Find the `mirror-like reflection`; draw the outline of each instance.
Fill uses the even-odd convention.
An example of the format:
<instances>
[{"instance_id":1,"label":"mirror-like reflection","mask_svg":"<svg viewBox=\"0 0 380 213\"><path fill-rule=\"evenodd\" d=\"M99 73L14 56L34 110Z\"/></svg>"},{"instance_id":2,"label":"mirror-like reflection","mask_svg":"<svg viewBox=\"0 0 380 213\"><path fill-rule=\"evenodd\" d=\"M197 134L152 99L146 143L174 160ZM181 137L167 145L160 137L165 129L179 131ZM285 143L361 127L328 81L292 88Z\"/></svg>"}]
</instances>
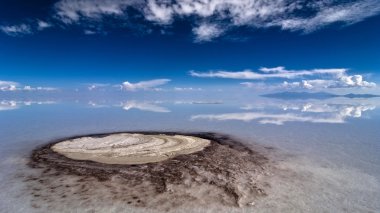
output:
<instances>
[{"instance_id":1,"label":"mirror-like reflection","mask_svg":"<svg viewBox=\"0 0 380 213\"><path fill-rule=\"evenodd\" d=\"M71 104L76 104L80 106L87 106L91 108L119 108L125 111L130 111L137 112L134 110L159 113L169 113L177 110L183 106L205 107L210 113L193 113L188 116L189 121L201 120L218 121L225 121L234 120L248 122L255 121L259 124L268 124L283 125L289 122L329 123L341 124L352 118L370 117L369 111L375 110L380 103L379 98L365 98L355 99L343 97L338 97L323 99L308 99L280 98L256 97L253 101L247 100L231 99L223 101L219 101L204 99L181 99L170 97L161 100L155 99L143 99L121 100L117 98L105 98L100 96L98 99L82 100L61 100L62 103ZM0 101L0 111L13 110L19 109L26 106L36 105L57 104L59 101L45 100L31 100L4 100ZM217 114L213 109L217 109Z\"/></svg>"},{"instance_id":2,"label":"mirror-like reflection","mask_svg":"<svg viewBox=\"0 0 380 213\"><path fill-rule=\"evenodd\" d=\"M223 121L232 120L238 120L247 122L256 120L261 124L271 124L282 125L288 122L300 122L323 123L345 123L347 119L351 117L358 118L362 117L363 113L370 110L374 110L376 106L368 104L360 104L356 105L350 104L330 104L326 103L322 104L304 102L306 103L294 104L285 104L275 105L271 104L267 107L262 105L259 110L248 112L225 113L219 114L200 114L191 116L191 120L203 119ZM240 108L249 111L256 109L251 105L246 105ZM273 109L273 106L278 106L278 109Z\"/></svg>"},{"instance_id":3,"label":"mirror-like reflection","mask_svg":"<svg viewBox=\"0 0 380 213\"><path fill-rule=\"evenodd\" d=\"M174 108L179 105L219 105L224 103L220 101L201 101L191 100L185 101L181 100L165 101L157 101L139 100L135 100L121 101L115 100L113 101L89 101L88 104L91 108L117 107L127 111L129 111L134 109L142 111L145 111L161 113L167 113L172 111L166 107L160 105L164 105L162 104L168 105L173 108Z\"/></svg>"},{"instance_id":4,"label":"mirror-like reflection","mask_svg":"<svg viewBox=\"0 0 380 213\"><path fill-rule=\"evenodd\" d=\"M135 110L145 111L161 113L167 113L171 111L165 107L159 106L160 102L156 101L156 102L147 101L143 101L129 100L131 101L127 101L116 103L118 102L112 103L102 103L100 102L98 103L94 101L89 101L88 104L91 108L95 108L114 107L121 108L126 111Z\"/></svg>"},{"instance_id":5,"label":"mirror-like reflection","mask_svg":"<svg viewBox=\"0 0 380 213\"><path fill-rule=\"evenodd\" d=\"M1 101L0 102L0 111L11 110L13 110L21 108L26 106L37 105L54 104L58 103L55 101L26 101L8 100L3 100Z\"/></svg>"},{"instance_id":6,"label":"mirror-like reflection","mask_svg":"<svg viewBox=\"0 0 380 213\"><path fill-rule=\"evenodd\" d=\"M28 194L19 194L22 183L14 178L17 169L25 171L25 160L32 150L54 139L70 136L123 131L216 132L236 137L249 146L260 145L264 147L272 147L275 152L281 153L279 165L282 171L288 172L267 180L271 187L268 191L268 196L255 202L258 209L275 201L277 206L287 207L291 202L295 209L304 209L302 204L308 202L308 206L320 207L322 203L335 211L340 208L337 204L343 199L360 208L377 209L373 201L379 198L380 163L379 152L380 98L359 98L337 97L320 99L302 98L282 99L257 96L250 94L209 93L202 91L196 95L186 96L167 92L158 94L148 93L144 95L133 93L122 95L111 95L107 93L96 93L80 94L76 97L67 96L21 97L17 98L5 97L0 98L0 135L2 142L0 170L7 171L0 176L2 188L12 202L26 201L22 208L28 209ZM64 209L64 205L54 202L54 205ZM69 199L72 204L79 204L75 199ZM326 196L320 200L320 194ZM363 202L357 202L359 196ZM60 179L67 180L65 176Z\"/></svg>"},{"instance_id":7,"label":"mirror-like reflection","mask_svg":"<svg viewBox=\"0 0 380 213\"><path fill-rule=\"evenodd\" d=\"M125 102L121 105L124 110L139 109L137 110L146 111L154 112L165 113L170 112L170 110L164 107L159 106L152 103L146 102L130 101L126 101L128 102Z\"/></svg>"}]
</instances>

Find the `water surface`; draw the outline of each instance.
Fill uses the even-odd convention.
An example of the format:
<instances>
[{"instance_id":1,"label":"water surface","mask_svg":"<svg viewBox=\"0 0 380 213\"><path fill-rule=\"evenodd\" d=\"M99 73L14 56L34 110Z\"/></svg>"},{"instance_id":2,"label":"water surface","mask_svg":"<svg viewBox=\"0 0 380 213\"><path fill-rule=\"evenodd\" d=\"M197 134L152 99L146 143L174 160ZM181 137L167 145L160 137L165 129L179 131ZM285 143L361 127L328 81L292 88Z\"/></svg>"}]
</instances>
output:
<instances>
[{"instance_id":1,"label":"water surface","mask_svg":"<svg viewBox=\"0 0 380 213\"><path fill-rule=\"evenodd\" d=\"M55 139L76 135L120 131L157 131L216 132L231 135L240 139L248 145L253 144L274 147L277 154L278 167L284 170L280 177L275 174L271 180L271 189L266 197L259 200L252 208L225 208L226 211L241 212L257 211L262 212L284 211L289 212L372 212L380 211L380 154L380 98L329 98L317 100L311 99L285 100L252 96L245 98L238 96L215 95L209 96L204 95L194 98L173 96L161 97L112 97L102 96L73 99L64 99L43 97L36 99L3 97L0 101L0 137L1 141L0 158L1 180L0 205L3 212L13 212L38 211L30 206L31 195L25 192L23 184L16 176L29 168L26 166L27 158L33 149ZM102 211L105 207L100 204L92 209ZM131 210L144 212L146 210L132 207ZM201 212L206 209L195 208L191 210ZM210 207L209 211L218 210Z\"/></svg>"}]
</instances>

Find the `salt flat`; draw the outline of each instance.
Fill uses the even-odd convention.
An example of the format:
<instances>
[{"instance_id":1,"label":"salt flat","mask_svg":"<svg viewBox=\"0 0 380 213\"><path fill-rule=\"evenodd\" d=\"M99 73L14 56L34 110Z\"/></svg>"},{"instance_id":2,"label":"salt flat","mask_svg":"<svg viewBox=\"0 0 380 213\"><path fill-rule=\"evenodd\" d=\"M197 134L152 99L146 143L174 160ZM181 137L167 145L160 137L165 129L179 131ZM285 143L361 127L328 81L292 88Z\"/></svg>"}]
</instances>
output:
<instances>
[{"instance_id":1,"label":"salt flat","mask_svg":"<svg viewBox=\"0 0 380 213\"><path fill-rule=\"evenodd\" d=\"M60 142L52 146L53 150L68 157L68 158L80 160L90 160L102 163L113 164L139 164L162 161L183 154L188 154L199 151L210 144L211 141L191 136L177 135L170 136L161 134L153 135L134 134L126 133L121 133L119 134L113 134L101 137L83 137Z\"/></svg>"}]
</instances>

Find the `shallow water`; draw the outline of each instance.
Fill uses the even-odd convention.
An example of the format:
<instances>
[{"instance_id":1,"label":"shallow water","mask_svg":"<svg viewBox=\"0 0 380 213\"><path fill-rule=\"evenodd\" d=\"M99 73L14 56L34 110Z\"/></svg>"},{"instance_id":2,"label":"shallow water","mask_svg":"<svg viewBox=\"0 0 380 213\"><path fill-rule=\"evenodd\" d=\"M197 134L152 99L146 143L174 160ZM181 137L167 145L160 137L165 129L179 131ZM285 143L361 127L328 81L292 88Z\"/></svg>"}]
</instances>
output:
<instances>
[{"instance_id":1,"label":"shallow water","mask_svg":"<svg viewBox=\"0 0 380 213\"><path fill-rule=\"evenodd\" d=\"M1 143L0 156L1 160L0 167L1 173L0 212L40 212L31 205L31 195L25 191L23 182L16 176L31 168L26 167L27 158L33 149L55 139L76 135L120 131L158 131L215 132L231 135L238 138L249 146L255 144L274 147L273 157L279 172L272 175L269 181L271 186L266 197L261 198L251 207L225 207L211 206L207 208L201 207L183 207L173 211L216 212L220 211L233 212L375 212L380 211L380 121L380 98L361 99L335 98L320 100L307 99L301 100L284 100L258 97L254 96L247 99L214 95L203 95L196 98L180 98L176 96L145 97L108 98L104 96L80 98L78 100L50 98L45 97L34 100L22 98L0 97L0 137ZM89 210L102 211L127 211L146 212L155 210L130 207L119 204L111 204L103 200L98 206L86 207L80 205L61 207L67 212L73 212Z\"/></svg>"}]
</instances>

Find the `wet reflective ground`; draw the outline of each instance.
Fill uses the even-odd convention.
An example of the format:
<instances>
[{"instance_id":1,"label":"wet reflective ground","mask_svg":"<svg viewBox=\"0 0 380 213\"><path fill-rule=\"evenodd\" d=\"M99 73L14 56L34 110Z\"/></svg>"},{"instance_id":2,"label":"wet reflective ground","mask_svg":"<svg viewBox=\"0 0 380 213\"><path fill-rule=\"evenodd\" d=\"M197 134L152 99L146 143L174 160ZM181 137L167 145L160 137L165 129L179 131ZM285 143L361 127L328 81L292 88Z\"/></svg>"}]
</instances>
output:
<instances>
[{"instance_id":1,"label":"wet reflective ground","mask_svg":"<svg viewBox=\"0 0 380 213\"><path fill-rule=\"evenodd\" d=\"M175 96L167 94L157 97L149 95L128 97L127 95L119 97L100 96L65 99L53 97L23 98L0 97L0 158L1 182L0 203L3 212L14 212L39 211L34 209L31 202L32 196L25 191L25 185L19 177L23 172L31 169L26 166L27 159L33 149L55 139L76 135L120 131L158 131L213 132L226 134L238 138L248 146L255 144L274 148L276 165L279 172L267 179L271 186L268 195L257 201L254 206L241 208L213 206L207 207L207 211L246 212L271 212L275 211L292 212L314 212L318 210L330 212L376 212L380 210L380 132L380 98L353 98L343 97L311 99L307 98L298 99L290 98L268 98L257 96L242 98L237 95L205 95L194 97ZM73 211L97 210L101 211L109 208L113 211L120 211L121 207L138 212L153 211L121 203L113 206L103 199L98 206L93 206L89 209L78 203ZM205 211L204 207L183 207L174 211ZM61 208L69 211L70 207L66 206Z\"/></svg>"}]
</instances>

